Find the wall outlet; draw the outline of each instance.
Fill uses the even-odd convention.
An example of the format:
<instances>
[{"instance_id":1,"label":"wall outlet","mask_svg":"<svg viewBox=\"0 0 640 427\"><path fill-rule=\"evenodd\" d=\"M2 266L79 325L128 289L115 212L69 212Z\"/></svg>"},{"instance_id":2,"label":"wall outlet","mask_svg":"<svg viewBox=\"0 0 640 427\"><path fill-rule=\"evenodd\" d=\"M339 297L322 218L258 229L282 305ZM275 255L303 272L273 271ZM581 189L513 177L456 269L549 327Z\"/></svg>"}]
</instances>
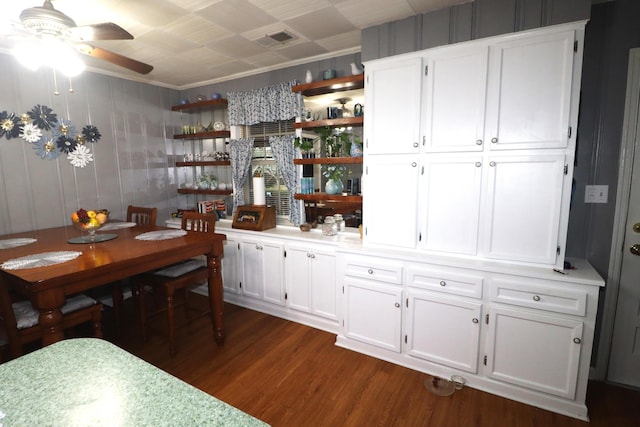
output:
<instances>
[{"instance_id":1,"label":"wall outlet","mask_svg":"<svg viewBox=\"0 0 640 427\"><path fill-rule=\"evenodd\" d=\"M608 203L608 185L585 185L585 203Z\"/></svg>"}]
</instances>

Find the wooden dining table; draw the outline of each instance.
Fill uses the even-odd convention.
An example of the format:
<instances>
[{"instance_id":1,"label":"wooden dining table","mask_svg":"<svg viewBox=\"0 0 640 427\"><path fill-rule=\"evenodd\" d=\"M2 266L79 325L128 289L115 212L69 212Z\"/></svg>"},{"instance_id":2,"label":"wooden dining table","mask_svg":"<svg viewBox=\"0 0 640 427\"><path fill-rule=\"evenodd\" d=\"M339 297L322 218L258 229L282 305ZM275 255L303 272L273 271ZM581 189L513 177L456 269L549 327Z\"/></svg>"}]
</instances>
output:
<instances>
[{"instance_id":1,"label":"wooden dining table","mask_svg":"<svg viewBox=\"0 0 640 427\"><path fill-rule=\"evenodd\" d=\"M10 286L19 293L30 299L32 304L39 312L39 323L43 334L42 345L46 346L64 338L61 309L67 296L75 294L191 258L205 254L209 271L208 287L214 338L219 345L224 342L225 336L223 317L223 293L221 269L221 259L223 255L223 243L226 238L225 234L188 232L183 236L162 240L139 240L135 237L146 232L171 229L158 226L137 226L113 230L107 233L118 235L111 240L93 243L75 244L67 242L81 236L82 232L71 226L65 226L31 231L0 236L0 241L5 239L32 238L35 242L21 246L0 250L0 265L7 261L26 256L48 252L67 251L82 252L76 259L49 266L15 269L0 268L0 286Z\"/></svg>"}]
</instances>

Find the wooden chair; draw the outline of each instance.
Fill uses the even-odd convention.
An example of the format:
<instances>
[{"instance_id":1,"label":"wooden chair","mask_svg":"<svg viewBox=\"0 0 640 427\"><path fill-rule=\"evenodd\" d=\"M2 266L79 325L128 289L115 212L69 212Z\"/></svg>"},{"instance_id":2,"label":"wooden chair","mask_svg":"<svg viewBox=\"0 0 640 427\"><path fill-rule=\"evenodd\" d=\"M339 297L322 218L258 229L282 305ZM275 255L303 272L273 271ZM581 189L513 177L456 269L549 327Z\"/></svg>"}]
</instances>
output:
<instances>
[{"instance_id":1,"label":"wooden chair","mask_svg":"<svg viewBox=\"0 0 640 427\"><path fill-rule=\"evenodd\" d=\"M126 222L134 222L138 225L156 225L157 208L142 207L129 205L127 208ZM122 305L124 300L124 294L122 282L112 283L112 295L114 319L117 333L121 330Z\"/></svg>"},{"instance_id":2,"label":"wooden chair","mask_svg":"<svg viewBox=\"0 0 640 427\"><path fill-rule=\"evenodd\" d=\"M3 284L0 288L0 315L4 331L0 335L5 338L12 358L20 357L23 353L23 345L41 339L42 335L38 320L39 312L32 306L30 301L26 300L14 302L7 287ZM63 328L68 329L86 322L91 322L94 336L102 339L102 330L101 323L103 306L95 300L85 295L80 294L68 298L61 310L63 314Z\"/></svg>"},{"instance_id":3,"label":"wooden chair","mask_svg":"<svg viewBox=\"0 0 640 427\"><path fill-rule=\"evenodd\" d=\"M157 208L138 207L129 205L127 209L127 222L134 222L139 225L156 225Z\"/></svg>"},{"instance_id":4,"label":"wooden chair","mask_svg":"<svg viewBox=\"0 0 640 427\"><path fill-rule=\"evenodd\" d=\"M136 276L133 280L133 287L134 297L138 304L138 310L143 340L147 339L146 332L150 325L149 319L162 313L166 313L170 353L173 357L176 351L175 344L174 310L176 306L174 296L177 290L183 290L185 311L188 321L192 320L191 313L194 309L189 307L188 294L189 289L207 282L209 273L206 263L201 259L192 259L152 272ZM181 228L188 231L202 233L215 233L215 215L190 212L184 212L182 217ZM154 293L160 290L165 300L163 306L147 316L144 298L146 287L150 287ZM211 310L198 311L198 317L209 314Z\"/></svg>"}]
</instances>

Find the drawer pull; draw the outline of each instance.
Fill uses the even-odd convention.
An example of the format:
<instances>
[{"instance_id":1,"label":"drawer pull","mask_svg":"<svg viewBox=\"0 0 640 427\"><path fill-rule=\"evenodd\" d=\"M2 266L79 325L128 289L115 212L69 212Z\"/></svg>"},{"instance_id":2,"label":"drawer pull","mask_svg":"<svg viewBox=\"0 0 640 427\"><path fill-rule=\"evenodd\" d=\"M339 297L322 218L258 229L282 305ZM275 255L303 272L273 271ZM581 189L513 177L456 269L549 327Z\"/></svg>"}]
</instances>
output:
<instances>
[{"instance_id":1,"label":"drawer pull","mask_svg":"<svg viewBox=\"0 0 640 427\"><path fill-rule=\"evenodd\" d=\"M445 285L446 287L446 281L442 280L441 282L440 280L440 286L444 287Z\"/></svg>"},{"instance_id":2,"label":"drawer pull","mask_svg":"<svg viewBox=\"0 0 640 427\"><path fill-rule=\"evenodd\" d=\"M473 318L472 321L472 323L477 324L479 323L479 319L477 318Z\"/></svg>"},{"instance_id":3,"label":"drawer pull","mask_svg":"<svg viewBox=\"0 0 640 427\"><path fill-rule=\"evenodd\" d=\"M576 344L580 344L581 343L581 339L577 337L575 338L573 338L573 342Z\"/></svg>"},{"instance_id":4,"label":"drawer pull","mask_svg":"<svg viewBox=\"0 0 640 427\"><path fill-rule=\"evenodd\" d=\"M533 297L534 302L535 301L540 301L541 298L539 297L541 296L535 295Z\"/></svg>"},{"instance_id":5,"label":"drawer pull","mask_svg":"<svg viewBox=\"0 0 640 427\"><path fill-rule=\"evenodd\" d=\"M372 273L373 275L373 269L368 269L367 273L371 275Z\"/></svg>"},{"instance_id":6,"label":"drawer pull","mask_svg":"<svg viewBox=\"0 0 640 427\"><path fill-rule=\"evenodd\" d=\"M397 308L401 307L400 306L400 305L397 301L395 304L396 309Z\"/></svg>"}]
</instances>

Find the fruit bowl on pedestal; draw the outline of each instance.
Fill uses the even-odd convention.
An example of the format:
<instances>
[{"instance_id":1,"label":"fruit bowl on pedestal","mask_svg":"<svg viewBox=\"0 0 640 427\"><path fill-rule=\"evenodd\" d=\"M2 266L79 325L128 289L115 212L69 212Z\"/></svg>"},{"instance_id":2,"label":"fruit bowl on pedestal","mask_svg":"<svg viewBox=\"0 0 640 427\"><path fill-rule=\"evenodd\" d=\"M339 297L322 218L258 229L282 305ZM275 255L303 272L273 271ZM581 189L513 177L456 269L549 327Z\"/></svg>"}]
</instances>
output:
<instances>
[{"instance_id":1,"label":"fruit bowl on pedestal","mask_svg":"<svg viewBox=\"0 0 640 427\"><path fill-rule=\"evenodd\" d=\"M86 210L81 208L73 213L70 217L75 228L81 231L85 231L89 234L67 240L70 243L93 243L111 240L117 237L117 234L96 234L96 231L104 225L108 220L109 211L104 209L96 210Z\"/></svg>"}]
</instances>

